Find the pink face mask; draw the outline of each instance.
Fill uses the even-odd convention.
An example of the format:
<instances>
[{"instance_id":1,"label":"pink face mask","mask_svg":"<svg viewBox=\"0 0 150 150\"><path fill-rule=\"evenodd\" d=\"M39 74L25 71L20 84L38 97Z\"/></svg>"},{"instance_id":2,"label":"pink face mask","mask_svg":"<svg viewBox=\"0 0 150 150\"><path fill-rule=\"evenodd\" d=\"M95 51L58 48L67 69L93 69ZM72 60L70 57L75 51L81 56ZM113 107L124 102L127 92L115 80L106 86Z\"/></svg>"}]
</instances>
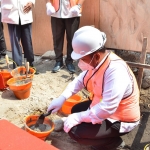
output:
<instances>
[{"instance_id":1,"label":"pink face mask","mask_svg":"<svg viewBox=\"0 0 150 150\"><path fill-rule=\"evenodd\" d=\"M79 60L78 67L83 71L87 70L91 70L95 68L94 67L90 65L94 57L93 55L93 57L89 64L85 62L81 59Z\"/></svg>"}]
</instances>

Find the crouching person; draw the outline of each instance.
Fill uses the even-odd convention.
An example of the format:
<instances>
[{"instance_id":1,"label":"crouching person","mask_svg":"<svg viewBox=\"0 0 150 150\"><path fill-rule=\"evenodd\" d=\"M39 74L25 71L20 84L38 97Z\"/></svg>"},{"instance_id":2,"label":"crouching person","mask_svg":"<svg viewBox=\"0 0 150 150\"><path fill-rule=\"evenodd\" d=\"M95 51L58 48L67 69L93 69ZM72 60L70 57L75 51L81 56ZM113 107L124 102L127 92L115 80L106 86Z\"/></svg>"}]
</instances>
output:
<instances>
[{"instance_id":1,"label":"crouching person","mask_svg":"<svg viewBox=\"0 0 150 150\"><path fill-rule=\"evenodd\" d=\"M74 60L80 59L78 65L83 72L69 84L62 94L57 98L52 101L49 106L47 112L53 109L53 113L58 111L66 100L71 96L75 94L84 88L85 88L92 94L92 98L88 100L75 105L72 109L71 113L64 122L64 131L68 133L70 137L78 142L78 143L86 145L91 145L92 148L96 150L116 150L124 148L125 143L120 136L127 134L139 124L140 115L139 100L139 91L136 79L133 73L127 64L119 57L110 51L105 48L106 37L105 33L93 27L89 26L84 26L77 30L74 35L72 43L73 51L71 55Z\"/></svg>"}]
</instances>

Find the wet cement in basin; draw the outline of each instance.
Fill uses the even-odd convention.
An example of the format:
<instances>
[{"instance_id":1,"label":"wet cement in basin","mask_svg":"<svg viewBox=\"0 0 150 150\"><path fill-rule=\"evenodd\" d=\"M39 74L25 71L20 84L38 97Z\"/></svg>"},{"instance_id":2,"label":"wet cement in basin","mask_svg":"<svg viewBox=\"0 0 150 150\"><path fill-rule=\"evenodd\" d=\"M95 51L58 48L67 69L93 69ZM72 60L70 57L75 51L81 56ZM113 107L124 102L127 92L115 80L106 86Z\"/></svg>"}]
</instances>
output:
<instances>
[{"instance_id":1,"label":"wet cement in basin","mask_svg":"<svg viewBox=\"0 0 150 150\"><path fill-rule=\"evenodd\" d=\"M18 80L11 85L16 86L18 86L26 84L32 81L30 80L32 79L24 79L22 80Z\"/></svg>"},{"instance_id":2,"label":"wet cement in basin","mask_svg":"<svg viewBox=\"0 0 150 150\"><path fill-rule=\"evenodd\" d=\"M29 128L33 130L38 132L42 132L49 131L51 128L51 126L46 124L39 124L38 128L37 126L36 128L35 125L30 126Z\"/></svg>"}]
</instances>

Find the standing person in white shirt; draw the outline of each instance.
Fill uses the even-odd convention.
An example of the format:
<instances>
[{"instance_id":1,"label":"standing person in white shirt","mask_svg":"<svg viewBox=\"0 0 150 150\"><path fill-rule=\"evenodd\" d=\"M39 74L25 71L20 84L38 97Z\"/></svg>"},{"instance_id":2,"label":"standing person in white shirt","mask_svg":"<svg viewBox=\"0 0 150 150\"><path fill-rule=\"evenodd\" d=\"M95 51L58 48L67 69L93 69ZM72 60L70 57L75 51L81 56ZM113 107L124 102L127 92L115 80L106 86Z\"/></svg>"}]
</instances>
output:
<instances>
[{"instance_id":1,"label":"standing person in white shirt","mask_svg":"<svg viewBox=\"0 0 150 150\"><path fill-rule=\"evenodd\" d=\"M63 53L64 37L66 31L67 47L67 57L65 61L66 66L69 72L71 73L75 73L75 68L73 64L73 59L71 58L71 54L73 50L72 47L72 40L74 33L79 27L80 20L82 7L84 0L46 0L47 15L51 16L51 25L53 37L53 41L54 49L56 57L56 62L54 67L52 70L53 73L55 73L59 71L60 69L64 67L63 60Z\"/></svg>"},{"instance_id":2,"label":"standing person in white shirt","mask_svg":"<svg viewBox=\"0 0 150 150\"><path fill-rule=\"evenodd\" d=\"M82 102L74 106L71 111L72 114L69 115L64 122L64 130L69 134L71 138L82 144L88 145L92 145L92 148L96 150L116 150L125 148L125 144L120 136L127 134L139 124L140 117L139 98L139 91L136 79L133 73L127 64L119 57L105 48L106 37L105 33L93 27L89 26L85 26L77 30L74 35L72 43L73 51L71 55L73 59L79 59L78 67L79 66L83 72L76 78L72 81L61 95L57 98L52 101L49 106L47 112L53 109L52 113L57 112L61 107L65 101L67 99L81 90L85 88L92 94L91 98L87 101Z\"/></svg>"},{"instance_id":3,"label":"standing person in white shirt","mask_svg":"<svg viewBox=\"0 0 150 150\"><path fill-rule=\"evenodd\" d=\"M3 31L3 23L1 22L0 23L0 59L1 57L6 55L6 45ZM1 0L0 1L0 21L1 21L1 4Z\"/></svg>"},{"instance_id":4,"label":"standing person in white shirt","mask_svg":"<svg viewBox=\"0 0 150 150\"><path fill-rule=\"evenodd\" d=\"M1 0L2 16L2 22L4 22L8 24L8 27L11 45L12 51L12 55L13 59L16 63L18 66L22 66L22 49L23 47L24 54L24 58L27 58L27 60L30 64L31 67L33 67L34 57L32 43L31 30L33 19L32 12L32 8L35 3L35 0ZM14 69L16 67L15 64L13 65ZM21 40L21 44L20 46L20 42ZM22 44L22 48L21 46Z\"/></svg>"}]
</instances>

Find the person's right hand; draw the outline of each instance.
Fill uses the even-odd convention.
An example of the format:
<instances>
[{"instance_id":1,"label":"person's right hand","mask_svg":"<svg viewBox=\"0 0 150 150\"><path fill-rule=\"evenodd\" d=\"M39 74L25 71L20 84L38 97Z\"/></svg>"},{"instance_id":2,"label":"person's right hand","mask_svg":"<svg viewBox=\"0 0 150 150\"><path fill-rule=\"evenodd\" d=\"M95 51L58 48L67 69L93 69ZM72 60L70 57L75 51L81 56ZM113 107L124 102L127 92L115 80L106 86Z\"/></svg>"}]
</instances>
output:
<instances>
[{"instance_id":1,"label":"person's right hand","mask_svg":"<svg viewBox=\"0 0 150 150\"><path fill-rule=\"evenodd\" d=\"M66 99L64 98L66 97L60 96L57 98L53 99L49 106L48 107L47 112L48 112L53 109L52 113L54 113L58 111L62 106Z\"/></svg>"},{"instance_id":2,"label":"person's right hand","mask_svg":"<svg viewBox=\"0 0 150 150\"><path fill-rule=\"evenodd\" d=\"M55 13L56 12L55 9L49 1L46 5L47 8L46 13L47 11L47 15L49 15L49 16Z\"/></svg>"},{"instance_id":3,"label":"person's right hand","mask_svg":"<svg viewBox=\"0 0 150 150\"><path fill-rule=\"evenodd\" d=\"M28 13L32 8L33 3L31 2L29 2L24 6L23 11L24 13Z\"/></svg>"}]
</instances>

